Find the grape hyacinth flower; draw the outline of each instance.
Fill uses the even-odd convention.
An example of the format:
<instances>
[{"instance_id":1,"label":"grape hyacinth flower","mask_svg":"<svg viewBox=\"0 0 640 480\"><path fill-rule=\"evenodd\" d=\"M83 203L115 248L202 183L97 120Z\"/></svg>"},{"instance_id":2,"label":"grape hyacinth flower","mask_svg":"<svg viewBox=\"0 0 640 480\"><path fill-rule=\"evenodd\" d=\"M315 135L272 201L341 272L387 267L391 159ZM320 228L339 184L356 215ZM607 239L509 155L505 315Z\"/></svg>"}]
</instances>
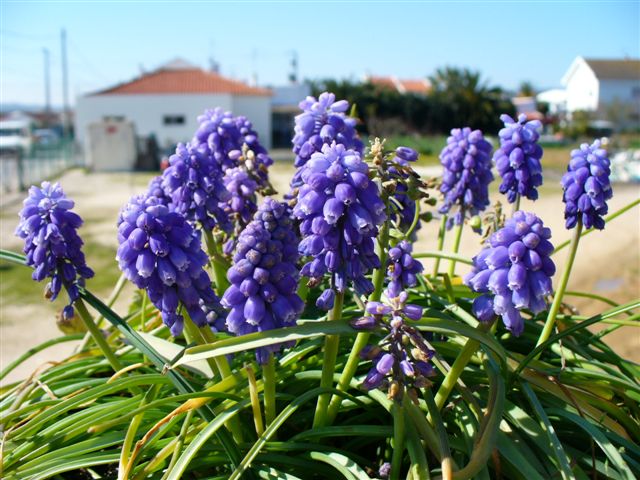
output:
<instances>
[{"instance_id":1,"label":"grape hyacinth flower","mask_svg":"<svg viewBox=\"0 0 640 480\"><path fill-rule=\"evenodd\" d=\"M566 205L565 210L566 228L571 229L581 220L585 228L603 229L605 224L603 217L609 211L606 201L612 198L613 193L610 181L610 163L605 149L601 148L601 140L595 140L591 146L586 143L571 152L571 159L567 171L562 178L563 196L563 201Z\"/></svg>"},{"instance_id":2,"label":"grape hyacinth flower","mask_svg":"<svg viewBox=\"0 0 640 480\"><path fill-rule=\"evenodd\" d=\"M417 401L417 390L431 386L428 378L434 375L434 368L429 362L434 353L428 346L419 330L409 324L410 322L420 320L422 316L422 306L407 304L408 294L402 291L397 297L391 299L389 304L378 302L368 302L365 309L367 315L351 322L354 328L362 330L371 330L380 329L387 334L379 345L368 345L359 353L363 359L372 360L374 364L361 385L365 390L380 389L388 391L389 398L400 402L406 392L412 400Z\"/></svg>"},{"instance_id":3,"label":"grape hyacinth flower","mask_svg":"<svg viewBox=\"0 0 640 480\"><path fill-rule=\"evenodd\" d=\"M444 203L439 209L440 214L450 214L447 223L448 230L454 225L461 225L465 218L477 215L489 205L489 193L488 186L493 179L491 156L492 147L484 138L481 131L466 127L461 129L457 128L452 129L446 145L440 155L440 160L443 167L443 177L440 190L444 197ZM451 210L457 207L455 214L451 216Z\"/></svg>"},{"instance_id":4,"label":"grape hyacinth flower","mask_svg":"<svg viewBox=\"0 0 640 480\"><path fill-rule=\"evenodd\" d=\"M298 271L296 265L298 257L297 240L288 206L271 198L265 198L254 218L240 234L233 260L233 265L228 272L228 278L231 284L224 294L222 300L223 305L230 309L226 322L228 330L236 335L240 335L295 325L304 307L304 303L296 293L298 282ZM267 363L270 354L279 351L283 345L277 344L256 349L256 356L259 363L263 365Z\"/></svg>"},{"instance_id":5,"label":"grape hyacinth flower","mask_svg":"<svg viewBox=\"0 0 640 480\"><path fill-rule=\"evenodd\" d=\"M157 197L163 204L167 205L170 203L171 199L166 195L162 185L163 181L163 177L160 175L155 177L149 182L146 195L151 196Z\"/></svg>"},{"instance_id":6,"label":"grape hyacinth flower","mask_svg":"<svg viewBox=\"0 0 640 480\"><path fill-rule=\"evenodd\" d=\"M184 321L181 304L194 322L199 328L208 325L217 332L222 327L221 310L218 299L212 289L210 279L203 267L208 263L208 256L202 251L200 232L187 222L182 214L171 210L156 197L141 196L133 197L121 211L118 220L118 235L119 245L116 258L124 275L139 288L146 290L150 300L161 312L163 321L170 329L175 337L182 332Z\"/></svg>"},{"instance_id":7,"label":"grape hyacinth flower","mask_svg":"<svg viewBox=\"0 0 640 480\"><path fill-rule=\"evenodd\" d=\"M172 209L184 216L190 223L200 223L204 229L211 230L217 225L224 230L230 230L230 224L227 214L219 205L232 197L223 184L221 168L205 153L190 145L178 144L175 153L169 159L170 166L164 171L163 176L162 186L167 196L171 199Z\"/></svg>"},{"instance_id":8,"label":"grape hyacinth flower","mask_svg":"<svg viewBox=\"0 0 640 480\"><path fill-rule=\"evenodd\" d=\"M229 216L238 218L238 224L245 225L250 221L257 208L255 201L258 184L247 171L238 167L228 169L225 173L223 180L225 186L231 195L230 199L226 202L221 203L219 207L224 208Z\"/></svg>"},{"instance_id":9,"label":"grape hyacinth flower","mask_svg":"<svg viewBox=\"0 0 640 480\"><path fill-rule=\"evenodd\" d=\"M82 225L83 221L80 216L70 210L75 206L73 201L67 198L59 184L44 181L40 187L34 186L30 187L27 198L23 202L23 209L19 212L20 219L15 234L26 241L23 250L26 255L26 264L34 268L32 279L39 282L49 277L51 281L47 284L45 296L52 301L56 299L63 286L68 293L69 303L63 310L62 314L65 319L71 319L74 315L73 303L79 298L78 286L83 286L85 280L93 277L94 273L87 265L82 249L83 242L76 230Z\"/></svg>"},{"instance_id":10,"label":"grape hyacinth flower","mask_svg":"<svg viewBox=\"0 0 640 480\"><path fill-rule=\"evenodd\" d=\"M345 100L336 101L335 93L324 92L317 98L309 96L298 104L303 112L295 117L294 136L292 140L293 146L293 151L296 156L294 164L299 170L310 159L313 154L322 150L323 145L329 145L334 142L362 154L364 146L357 133L355 128L357 120L348 116L345 112L349 111L349 103ZM301 186L300 171L297 171L292 181L292 187Z\"/></svg>"},{"instance_id":11,"label":"grape hyacinth flower","mask_svg":"<svg viewBox=\"0 0 640 480\"><path fill-rule=\"evenodd\" d=\"M491 321L495 315L500 315L506 327L513 335L518 336L523 332L524 322L519 311L527 308L535 314L546 309L545 297L553 292L551 278L555 272L555 266L550 256L554 248L550 241L551 232L535 214L516 211L511 219L506 221L504 227L491 235L486 248L473 258L473 270L465 278L465 282L472 290L483 294L474 300L472 310L476 317L483 322Z\"/></svg>"},{"instance_id":12,"label":"grape hyacinth flower","mask_svg":"<svg viewBox=\"0 0 640 480\"><path fill-rule=\"evenodd\" d=\"M418 152L408 147L401 146L396 149L389 165L386 166L381 173L384 184L387 180L391 180L395 182L395 190L393 194L394 201L390 204L392 207L392 218L397 224L401 231L406 232L411 228L416 214L417 204L417 200L410 194L412 175L413 171L410 163L417 161L418 156ZM411 234L412 239L416 239L416 233L421 227L419 220Z\"/></svg>"},{"instance_id":13,"label":"grape hyacinth flower","mask_svg":"<svg viewBox=\"0 0 640 480\"><path fill-rule=\"evenodd\" d=\"M519 115L517 122L508 115L504 114L500 116L505 126L499 132L501 147L494 153L494 160L497 169L502 178L502 182L499 188L500 193L506 194L509 203L515 203L518 196L522 196L535 201L538 197L537 187L543 184L541 160L544 150L537 144L540 134L541 122L537 120L527 121L524 114Z\"/></svg>"},{"instance_id":14,"label":"grape hyacinth flower","mask_svg":"<svg viewBox=\"0 0 640 480\"><path fill-rule=\"evenodd\" d=\"M366 295L373 291L373 283L364 276L373 269L380 267L380 261L374 250L374 239L378 234L378 227L386 218L384 204L380 198L378 186L368 178L369 168L357 151L347 149L341 144L324 145L322 151L314 153L311 158L301 169L301 179L304 183L300 188L293 213L300 221L301 242L299 248L300 253L312 259L302 267L301 274L310 278L309 286L316 286L328 272L331 286L318 299L317 306L326 310L332 309L336 290L342 294L352 282L357 294Z\"/></svg>"},{"instance_id":15,"label":"grape hyacinth flower","mask_svg":"<svg viewBox=\"0 0 640 480\"><path fill-rule=\"evenodd\" d=\"M274 163L267 151L259 141L258 135L253 128L252 123L244 116L235 117L232 113L219 108L205 110L203 114L198 117L199 126L191 142L192 147L211 156L217 163L223 172L241 166L238 161L243 160L248 163L245 167L256 176L260 189L268 186L268 167ZM245 144L252 153L251 158L242 158L242 151Z\"/></svg>"},{"instance_id":16,"label":"grape hyacinth flower","mask_svg":"<svg viewBox=\"0 0 640 480\"><path fill-rule=\"evenodd\" d=\"M417 284L417 276L423 271L423 265L411 255L412 251L412 246L410 242L403 240L389 250L388 255L388 270L387 268L388 284L385 293L389 298L394 298L399 296L401 292L408 288L413 287Z\"/></svg>"}]
</instances>

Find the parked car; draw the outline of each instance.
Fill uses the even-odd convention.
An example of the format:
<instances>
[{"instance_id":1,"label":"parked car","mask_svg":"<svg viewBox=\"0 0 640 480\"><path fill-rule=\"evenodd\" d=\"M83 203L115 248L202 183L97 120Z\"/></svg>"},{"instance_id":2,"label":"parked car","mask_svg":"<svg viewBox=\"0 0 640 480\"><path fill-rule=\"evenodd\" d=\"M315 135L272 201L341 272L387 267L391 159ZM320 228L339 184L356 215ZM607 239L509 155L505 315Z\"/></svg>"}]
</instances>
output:
<instances>
[{"instance_id":1,"label":"parked car","mask_svg":"<svg viewBox=\"0 0 640 480\"><path fill-rule=\"evenodd\" d=\"M0 153L16 153L20 152L25 153L30 151L32 146L32 140L30 127L30 123L25 120L9 120L5 121L0 121Z\"/></svg>"},{"instance_id":2,"label":"parked car","mask_svg":"<svg viewBox=\"0 0 640 480\"><path fill-rule=\"evenodd\" d=\"M33 136L37 145L42 146L48 147L55 146L60 142L60 138L59 134L55 131L51 129L37 129L33 132Z\"/></svg>"}]
</instances>

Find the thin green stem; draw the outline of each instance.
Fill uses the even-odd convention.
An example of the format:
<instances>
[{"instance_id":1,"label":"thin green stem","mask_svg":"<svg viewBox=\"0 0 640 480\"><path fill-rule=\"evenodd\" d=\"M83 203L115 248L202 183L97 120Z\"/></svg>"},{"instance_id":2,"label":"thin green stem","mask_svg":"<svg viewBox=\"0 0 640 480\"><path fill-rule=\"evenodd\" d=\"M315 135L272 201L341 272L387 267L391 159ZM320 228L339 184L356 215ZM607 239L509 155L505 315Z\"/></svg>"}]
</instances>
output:
<instances>
[{"instance_id":1,"label":"thin green stem","mask_svg":"<svg viewBox=\"0 0 640 480\"><path fill-rule=\"evenodd\" d=\"M91 334L107 360L116 373L123 368L122 365L108 344L101 331L97 326L87 309L82 299L77 299L74 304L75 307L88 330Z\"/></svg>"},{"instance_id":2,"label":"thin green stem","mask_svg":"<svg viewBox=\"0 0 640 480\"><path fill-rule=\"evenodd\" d=\"M438 252L441 252L444 246L444 243L446 232L447 215L445 214L441 217L441 221L438 232L438 249L437 247ZM440 257L436 257L435 264L434 262L433 278L437 277L439 269L440 263Z\"/></svg>"},{"instance_id":3,"label":"thin green stem","mask_svg":"<svg viewBox=\"0 0 640 480\"><path fill-rule=\"evenodd\" d=\"M394 401L391 411L393 416L394 424L393 450L391 463L390 480L399 480L401 471L405 442L405 415L403 406L397 402Z\"/></svg>"},{"instance_id":4,"label":"thin green stem","mask_svg":"<svg viewBox=\"0 0 640 480\"><path fill-rule=\"evenodd\" d=\"M268 427L276 417L276 394L275 361L274 355L270 352L268 362L263 365L264 403L265 417L266 426Z\"/></svg>"},{"instance_id":5,"label":"thin green stem","mask_svg":"<svg viewBox=\"0 0 640 480\"><path fill-rule=\"evenodd\" d=\"M536 345L536 347L545 342L550 336L554 328L557 315L559 311L564 294L569 280L572 267L575 259L582 230L582 223L579 219L571 239L569 254L560 282L554 296L553 302L548 314L545 324Z\"/></svg>"},{"instance_id":6,"label":"thin green stem","mask_svg":"<svg viewBox=\"0 0 640 480\"><path fill-rule=\"evenodd\" d=\"M228 281L226 277L226 272L229 267L220 254L218 246L210 230L203 228L203 231L205 236L205 240L213 271L218 295L220 296L225 292L229 285Z\"/></svg>"},{"instance_id":7,"label":"thin green stem","mask_svg":"<svg viewBox=\"0 0 640 480\"><path fill-rule=\"evenodd\" d=\"M184 332L189 341L194 342L199 345L207 343L204 339L199 329L193 322L187 313L185 311L184 316ZM206 360L212 372L213 377L218 373L219 373L216 362L213 358L209 358Z\"/></svg>"},{"instance_id":8,"label":"thin green stem","mask_svg":"<svg viewBox=\"0 0 640 480\"><path fill-rule=\"evenodd\" d=\"M144 416L144 410L133 417L128 428L122 445L118 471L119 472L118 479L121 480L125 480L129 477L129 473L133 465L129 464L131 449L139 426ZM154 400L160 388L160 385L155 385L145 394L140 403L140 407L143 407L153 400Z\"/></svg>"},{"instance_id":9,"label":"thin green stem","mask_svg":"<svg viewBox=\"0 0 640 480\"><path fill-rule=\"evenodd\" d=\"M176 445L174 447L171 459L165 473L162 478L162 480L166 479L172 470L175 464L180 456L186 437L194 412L193 410L189 410L185 416L177 441Z\"/></svg>"},{"instance_id":10,"label":"thin green stem","mask_svg":"<svg viewBox=\"0 0 640 480\"><path fill-rule=\"evenodd\" d=\"M439 410L441 410L466 366L478 349L480 342L470 338L465 344L444 379L435 397L435 404ZM477 329L482 332L487 332L491 327L492 323L479 323Z\"/></svg>"},{"instance_id":11,"label":"thin green stem","mask_svg":"<svg viewBox=\"0 0 640 480\"><path fill-rule=\"evenodd\" d=\"M462 223L455 226L454 231L454 242L452 250L453 253L456 254L458 253L461 240L462 233L463 227L463 223ZM450 278L454 277L456 261L451 259L448 273Z\"/></svg>"},{"instance_id":12,"label":"thin green stem","mask_svg":"<svg viewBox=\"0 0 640 480\"><path fill-rule=\"evenodd\" d=\"M111 308L119 296L123 289L127 279L123 272L118 279L114 288L107 300L106 305ZM88 331L82 340L82 341L76 348L75 352L81 352L87 347L90 340L92 336ZM96 325L99 327L104 319L103 315L99 315L95 321Z\"/></svg>"},{"instance_id":13,"label":"thin green stem","mask_svg":"<svg viewBox=\"0 0 640 480\"><path fill-rule=\"evenodd\" d=\"M374 271L372 280L374 285L374 290L368 299L371 301L379 301L381 297L384 284L384 279L386 275L387 253L387 246L389 238L389 223L385 222L381 230L377 245L377 253L380 260L381 267ZM341 391L345 391L353 378L360 362L359 352L367 345L370 336L370 332L359 332L357 335L338 382L337 389ZM330 402L327 415L327 424L331 424L335 418L342 400L338 395L333 395Z\"/></svg>"},{"instance_id":14,"label":"thin green stem","mask_svg":"<svg viewBox=\"0 0 640 480\"><path fill-rule=\"evenodd\" d=\"M520 204L521 196L520 194L516 194L516 198L512 208L512 217L514 213L520 209Z\"/></svg>"},{"instance_id":15,"label":"thin green stem","mask_svg":"<svg viewBox=\"0 0 640 480\"><path fill-rule=\"evenodd\" d=\"M323 365L321 376L321 382L320 386L326 388L331 388L333 384L333 378L340 339L340 335L327 335L325 338ZM319 394L314 417L313 426L318 427L326 426L328 419L328 408L331 397L331 392ZM329 314L329 320L339 320L342 316L342 312L344 296L344 292L336 292L334 306Z\"/></svg>"},{"instance_id":16,"label":"thin green stem","mask_svg":"<svg viewBox=\"0 0 640 480\"><path fill-rule=\"evenodd\" d=\"M423 396L433 425L438 435L439 449L441 453L441 461L442 475L443 479L451 479L453 474L453 461L450 450L447 432L439 411L431 391L426 389Z\"/></svg>"},{"instance_id":17,"label":"thin green stem","mask_svg":"<svg viewBox=\"0 0 640 480\"><path fill-rule=\"evenodd\" d=\"M232 372L226 356L216 356L215 359L216 366L222 377L222 378L226 378L232 375ZM214 334L208 326L200 327L200 332L205 342L210 344L215 342L216 338Z\"/></svg>"},{"instance_id":18,"label":"thin green stem","mask_svg":"<svg viewBox=\"0 0 640 480\"><path fill-rule=\"evenodd\" d=\"M633 201L627 205L615 212L611 214L604 218L606 224L625 213L634 207L640 204L640 198ZM571 239L570 239L562 243L557 246L552 253L552 255L556 254L559 251L566 247L571 243ZM593 232L595 229L592 228L585 231L580 235L583 237Z\"/></svg>"}]
</instances>

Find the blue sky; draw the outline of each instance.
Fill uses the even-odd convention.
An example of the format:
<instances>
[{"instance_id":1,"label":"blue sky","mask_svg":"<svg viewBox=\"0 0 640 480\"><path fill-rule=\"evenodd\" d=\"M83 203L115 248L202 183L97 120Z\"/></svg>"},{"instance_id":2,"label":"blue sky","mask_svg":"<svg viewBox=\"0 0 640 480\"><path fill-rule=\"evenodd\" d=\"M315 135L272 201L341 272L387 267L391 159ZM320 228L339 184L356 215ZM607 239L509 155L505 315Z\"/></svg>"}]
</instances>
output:
<instances>
[{"instance_id":1,"label":"blue sky","mask_svg":"<svg viewBox=\"0 0 640 480\"><path fill-rule=\"evenodd\" d=\"M248 80L255 71L261 84L285 84L292 50L298 52L299 70L301 78L361 78L365 73L413 78L428 76L439 66L450 65L479 69L485 78L503 87L514 88L525 79L542 88L558 86L562 76L576 55L611 58L640 57L640 1L535 1L422 2L418 1L318 2L204 2L120 1L102 2L54 1L41 2L1 0L0 7L0 102L44 104L42 47L50 49L53 105L61 103L60 28L67 28L71 97L135 77L142 68L149 70L174 57L180 56L204 67L212 55L219 62L222 74Z\"/></svg>"}]
</instances>

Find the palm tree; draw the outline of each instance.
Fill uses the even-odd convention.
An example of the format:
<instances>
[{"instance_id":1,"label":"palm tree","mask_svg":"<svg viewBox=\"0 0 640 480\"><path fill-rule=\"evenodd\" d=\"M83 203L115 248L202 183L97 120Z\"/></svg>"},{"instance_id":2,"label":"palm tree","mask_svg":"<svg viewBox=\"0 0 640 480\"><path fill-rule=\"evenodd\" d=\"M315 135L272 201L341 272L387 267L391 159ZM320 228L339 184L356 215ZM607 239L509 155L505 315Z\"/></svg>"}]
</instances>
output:
<instances>
[{"instance_id":1,"label":"palm tree","mask_svg":"<svg viewBox=\"0 0 640 480\"><path fill-rule=\"evenodd\" d=\"M444 131L456 127L469 126L473 128L479 128L490 132L495 131L502 125L499 119L500 113L513 113L513 106L500 87L487 85L489 84L481 78L480 72L452 67L445 67L436 70L435 74L431 77L432 91L431 95L434 105L439 111L438 117L443 122L440 126Z\"/></svg>"}]
</instances>

